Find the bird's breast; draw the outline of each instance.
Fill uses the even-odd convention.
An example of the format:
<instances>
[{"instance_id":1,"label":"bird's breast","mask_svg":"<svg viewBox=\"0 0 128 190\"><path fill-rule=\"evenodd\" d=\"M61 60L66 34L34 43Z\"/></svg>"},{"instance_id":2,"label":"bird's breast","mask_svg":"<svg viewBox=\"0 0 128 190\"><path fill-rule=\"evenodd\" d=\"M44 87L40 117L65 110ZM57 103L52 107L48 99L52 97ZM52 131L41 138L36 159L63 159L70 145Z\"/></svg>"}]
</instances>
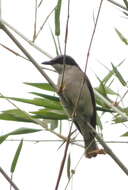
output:
<instances>
[{"instance_id":1,"label":"bird's breast","mask_svg":"<svg viewBox=\"0 0 128 190\"><path fill-rule=\"evenodd\" d=\"M77 107L76 112L78 114L82 114L88 116L92 115L93 113L93 107L90 92L86 83L86 79L85 82L84 80L85 74L80 70L77 68L72 68L74 69L65 70L65 72L63 76L61 75L59 75L58 84L58 88L60 88L62 84L62 95L64 96L64 100L62 100L62 102L66 108L70 115L73 112L75 107ZM84 81L84 83L82 82Z\"/></svg>"}]
</instances>

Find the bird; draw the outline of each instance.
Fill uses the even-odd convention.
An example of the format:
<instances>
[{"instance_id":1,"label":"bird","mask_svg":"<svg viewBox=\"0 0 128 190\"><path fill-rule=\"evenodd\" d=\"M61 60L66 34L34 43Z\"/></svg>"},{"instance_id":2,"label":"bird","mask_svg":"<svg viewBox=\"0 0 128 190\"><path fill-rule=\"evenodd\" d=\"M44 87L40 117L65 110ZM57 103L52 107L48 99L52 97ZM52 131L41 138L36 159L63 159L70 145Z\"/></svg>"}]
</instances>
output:
<instances>
[{"instance_id":1,"label":"bird","mask_svg":"<svg viewBox=\"0 0 128 190\"><path fill-rule=\"evenodd\" d=\"M96 128L96 104L94 92L91 84L86 74L81 69L74 59L71 56L67 55L60 55L48 61L43 62L42 64L51 66L55 69L59 76L58 77L57 90L58 88L58 94L60 94L60 99L64 107L68 113L69 117L73 118L73 121L76 127L83 137L84 142L85 146L85 156L88 158L96 157L98 153L99 154L103 154L105 153L103 149L99 149L95 139L95 133L91 131L89 125L88 127L88 122L95 130Z\"/></svg>"}]
</instances>

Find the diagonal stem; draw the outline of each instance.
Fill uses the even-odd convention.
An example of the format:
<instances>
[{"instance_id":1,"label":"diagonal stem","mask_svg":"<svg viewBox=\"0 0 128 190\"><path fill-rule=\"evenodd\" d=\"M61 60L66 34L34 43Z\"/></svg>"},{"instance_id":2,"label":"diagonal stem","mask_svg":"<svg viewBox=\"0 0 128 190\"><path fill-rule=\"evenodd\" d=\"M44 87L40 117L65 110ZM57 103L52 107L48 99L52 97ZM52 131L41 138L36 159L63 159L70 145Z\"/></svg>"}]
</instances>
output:
<instances>
[{"instance_id":1,"label":"diagonal stem","mask_svg":"<svg viewBox=\"0 0 128 190\"><path fill-rule=\"evenodd\" d=\"M27 51L21 44L13 35L7 28L6 26L1 23L0 27L2 28L0 29L4 29L3 30L12 40L19 48L26 56L26 57L30 58L29 59L32 63L37 69L41 74L41 75L45 77L45 78L53 88L57 91L57 88L53 81L49 78L49 77L41 68L35 60Z\"/></svg>"},{"instance_id":2,"label":"diagonal stem","mask_svg":"<svg viewBox=\"0 0 128 190\"><path fill-rule=\"evenodd\" d=\"M117 164L124 172L127 176L128 174L128 169L126 167L119 159L113 152L109 147L98 134L91 124L89 123L87 123L91 130L92 131L94 132L96 136L95 137L104 148L105 150Z\"/></svg>"},{"instance_id":3,"label":"diagonal stem","mask_svg":"<svg viewBox=\"0 0 128 190\"><path fill-rule=\"evenodd\" d=\"M11 178L7 175L5 171L0 167L0 172L6 179L15 190L19 190L19 189L14 183Z\"/></svg>"}]
</instances>

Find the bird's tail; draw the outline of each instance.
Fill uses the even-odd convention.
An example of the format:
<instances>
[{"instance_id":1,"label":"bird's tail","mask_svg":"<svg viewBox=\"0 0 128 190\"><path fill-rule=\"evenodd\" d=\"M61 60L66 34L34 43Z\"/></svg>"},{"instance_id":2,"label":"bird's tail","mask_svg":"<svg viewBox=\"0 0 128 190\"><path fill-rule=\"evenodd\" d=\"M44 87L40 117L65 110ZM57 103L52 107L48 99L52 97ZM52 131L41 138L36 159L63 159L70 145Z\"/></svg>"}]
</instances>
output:
<instances>
[{"instance_id":1,"label":"bird's tail","mask_svg":"<svg viewBox=\"0 0 128 190\"><path fill-rule=\"evenodd\" d=\"M88 158L96 157L98 153L99 148L98 147L96 143L94 138L93 138L90 140L88 140L84 138L85 146L85 156Z\"/></svg>"}]
</instances>

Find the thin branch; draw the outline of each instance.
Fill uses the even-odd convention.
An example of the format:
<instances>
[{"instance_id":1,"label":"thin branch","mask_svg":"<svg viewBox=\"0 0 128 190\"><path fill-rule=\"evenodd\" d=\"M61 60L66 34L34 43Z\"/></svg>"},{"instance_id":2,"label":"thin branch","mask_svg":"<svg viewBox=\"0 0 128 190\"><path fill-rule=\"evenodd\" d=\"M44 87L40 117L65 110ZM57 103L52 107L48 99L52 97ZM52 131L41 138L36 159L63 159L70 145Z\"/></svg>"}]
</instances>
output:
<instances>
[{"instance_id":1,"label":"thin branch","mask_svg":"<svg viewBox=\"0 0 128 190\"><path fill-rule=\"evenodd\" d=\"M104 148L105 150L117 164L124 172L127 176L128 174L128 170L125 166L119 159L112 151L108 146L98 134L91 124L87 122L87 123L90 128L92 132L94 132L96 136L95 137Z\"/></svg>"},{"instance_id":2,"label":"thin branch","mask_svg":"<svg viewBox=\"0 0 128 190\"><path fill-rule=\"evenodd\" d=\"M64 139L57 139L59 140L55 139L50 139L52 140L48 139L45 140L41 139L42 140L36 139L24 139L24 142L41 143L46 142L52 143L50 142L61 142L62 143L65 139L67 142L66 138L67 140L67 137L64 137ZM128 144L128 141L122 141L116 140L118 141L108 140L104 140L105 143L114 144ZM4 141L15 142L19 142L22 140L20 139L7 139ZM70 143L73 144L77 142L82 142L84 141L79 139L77 140L70 139ZM84 146L80 146L83 148L84 148ZM80 144L76 144L74 145L78 145ZM97 140L96 142L98 142Z\"/></svg>"},{"instance_id":3,"label":"thin branch","mask_svg":"<svg viewBox=\"0 0 128 190\"><path fill-rule=\"evenodd\" d=\"M66 190L69 184L69 183L74 175L77 168L84 155L83 153L82 155L78 161L76 165L72 171L73 171L71 174L71 175L66 185L65 190Z\"/></svg>"},{"instance_id":4,"label":"thin branch","mask_svg":"<svg viewBox=\"0 0 128 190\"><path fill-rule=\"evenodd\" d=\"M101 0L100 3L98 10L98 11L95 23L94 27L91 38L89 45L86 59L85 68L85 74L86 72L86 71L89 59L90 52L92 45L94 37L96 31L97 25L99 18L100 13L103 1L104 0Z\"/></svg>"},{"instance_id":5,"label":"thin branch","mask_svg":"<svg viewBox=\"0 0 128 190\"><path fill-rule=\"evenodd\" d=\"M6 179L15 190L19 190L19 189L12 180L0 166L0 172Z\"/></svg>"},{"instance_id":6,"label":"thin branch","mask_svg":"<svg viewBox=\"0 0 128 190\"><path fill-rule=\"evenodd\" d=\"M35 18L34 23L34 29L33 38L33 42L34 42L36 38L36 34L37 22L37 8L38 10L37 5L37 0L35 0L35 16L34 20Z\"/></svg>"},{"instance_id":7,"label":"thin branch","mask_svg":"<svg viewBox=\"0 0 128 190\"><path fill-rule=\"evenodd\" d=\"M64 54L63 65L63 69L61 83L60 90L60 92L62 88L63 90L63 83L65 71L65 67L66 63L65 65L66 57L66 52L67 46L68 32L69 23L70 13L70 0L68 0L68 11L67 15L66 28L65 34L64 47Z\"/></svg>"},{"instance_id":8,"label":"thin branch","mask_svg":"<svg viewBox=\"0 0 128 190\"><path fill-rule=\"evenodd\" d=\"M71 125L70 129L67 139L65 148L63 157L60 168L58 176L57 181L55 188L55 190L58 190L59 185L63 171L66 159L67 155L68 148L70 143L70 138L72 134L71 132L72 128L72 127Z\"/></svg>"},{"instance_id":9,"label":"thin branch","mask_svg":"<svg viewBox=\"0 0 128 190\"><path fill-rule=\"evenodd\" d=\"M43 2L43 0L41 0L38 5L38 9L40 7Z\"/></svg>"},{"instance_id":10,"label":"thin branch","mask_svg":"<svg viewBox=\"0 0 128 190\"><path fill-rule=\"evenodd\" d=\"M102 96L95 88L94 90L95 94L106 104L111 108L113 109L111 110L113 110L117 113L121 115L124 119L128 120L128 116L125 114L127 113L125 113L121 111L120 112L120 108L119 110L116 106L112 105L113 104L104 97L103 98L103 94Z\"/></svg>"},{"instance_id":11,"label":"thin branch","mask_svg":"<svg viewBox=\"0 0 128 190\"><path fill-rule=\"evenodd\" d=\"M54 11L56 7L54 7L48 15L44 21L42 25L39 30L35 36L35 38L36 40L38 36L42 30L47 21L51 15Z\"/></svg>"},{"instance_id":12,"label":"thin branch","mask_svg":"<svg viewBox=\"0 0 128 190\"><path fill-rule=\"evenodd\" d=\"M41 74L49 83L56 91L57 93L57 88L53 81L49 78L49 77L41 68L35 60L28 52L21 44L7 28L7 27L4 26L6 25L1 24L1 29L3 29L3 30L12 40L19 48L26 56L32 63L37 69Z\"/></svg>"},{"instance_id":13,"label":"thin branch","mask_svg":"<svg viewBox=\"0 0 128 190\"><path fill-rule=\"evenodd\" d=\"M5 24L7 26L13 31L17 34L28 43L29 43L29 45L33 46L33 47L45 55L50 58L53 58L53 56L52 56L48 53L42 49L30 40L24 35L12 26L4 20L2 20L4 19L0 20L1 21L0 24L4 25Z\"/></svg>"},{"instance_id":14,"label":"thin branch","mask_svg":"<svg viewBox=\"0 0 128 190\"><path fill-rule=\"evenodd\" d=\"M2 4L2 0L0 0L0 21L1 23L2 15L2 6L1 8Z\"/></svg>"},{"instance_id":15,"label":"thin branch","mask_svg":"<svg viewBox=\"0 0 128 190\"><path fill-rule=\"evenodd\" d=\"M1 46L10 52L16 55L17 56L18 56L28 61L31 61L29 60L25 57L21 55L17 52L13 50L1 43L0 44Z\"/></svg>"},{"instance_id":16,"label":"thin branch","mask_svg":"<svg viewBox=\"0 0 128 190\"><path fill-rule=\"evenodd\" d=\"M55 188L55 190L58 190L59 185L63 171L67 155L68 148L70 143L70 138L72 134L72 132L71 134L73 124L73 120L72 119L72 123L70 127L69 133L68 135L66 144L64 153L60 168L58 176L57 181ZM63 89L63 83L65 68L65 59L67 46L68 32L69 19L70 15L69 17L70 11L70 0L68 0L68 9L66 26L65 39L64 55L64 59L63 61L64 65L63 70L61 83L60 90L60 94L61 92L61 86ZM63 98L65 97L62 97L62 94L61 97Z\"/></svg>"}]
</instances>

